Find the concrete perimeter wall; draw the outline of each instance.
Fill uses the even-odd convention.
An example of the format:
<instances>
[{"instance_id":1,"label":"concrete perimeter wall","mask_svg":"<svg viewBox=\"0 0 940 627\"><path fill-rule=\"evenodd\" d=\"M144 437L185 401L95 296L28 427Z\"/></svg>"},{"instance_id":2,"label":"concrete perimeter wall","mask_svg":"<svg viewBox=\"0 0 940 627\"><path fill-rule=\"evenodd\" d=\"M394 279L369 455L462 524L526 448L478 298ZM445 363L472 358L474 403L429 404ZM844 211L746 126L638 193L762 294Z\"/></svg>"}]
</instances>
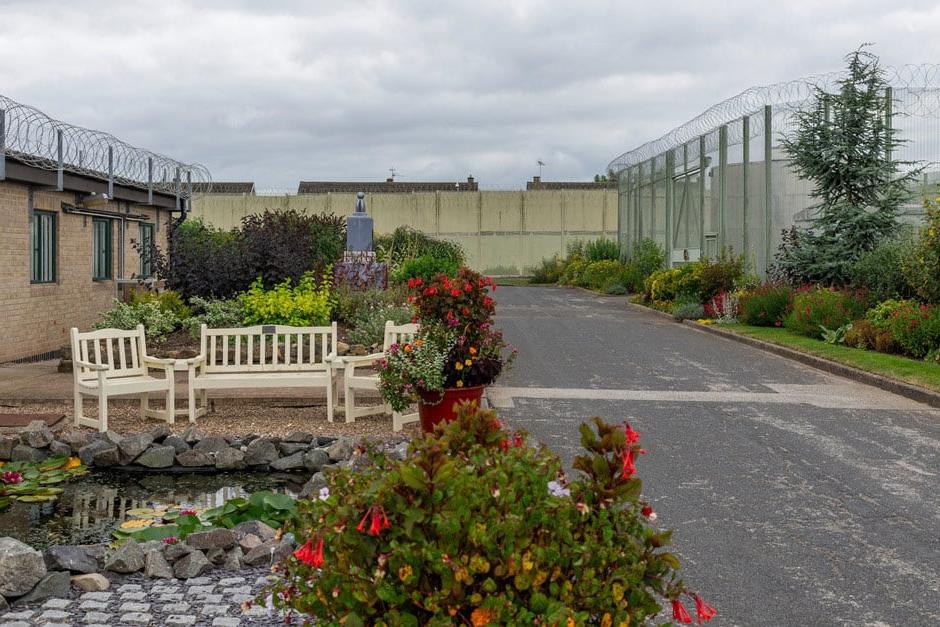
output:
<instances>
[{"instance_id":1,"label":"concrete perimeter wall","mask_svg":"<svg viewBox=\"0 0 940 627\"><path fill-rule=\"evenodd\" d=\"M527 274L544 259L556 254L563 256L569 241L617 237L617 190L595 190L484 191L470 192L384 193L366 194L367 209L375 221L375 229L378 234L387 233L402 225L411 226L432 236L457 242L464 247L471 267L491 275ZM347 215L355 209L355 194L325 194L264 196L212 194L193 198L193 215L217 227L229 229L239 225L243 217L265 211L294 209L300 212Z\"/></svg>"}]
</instances>

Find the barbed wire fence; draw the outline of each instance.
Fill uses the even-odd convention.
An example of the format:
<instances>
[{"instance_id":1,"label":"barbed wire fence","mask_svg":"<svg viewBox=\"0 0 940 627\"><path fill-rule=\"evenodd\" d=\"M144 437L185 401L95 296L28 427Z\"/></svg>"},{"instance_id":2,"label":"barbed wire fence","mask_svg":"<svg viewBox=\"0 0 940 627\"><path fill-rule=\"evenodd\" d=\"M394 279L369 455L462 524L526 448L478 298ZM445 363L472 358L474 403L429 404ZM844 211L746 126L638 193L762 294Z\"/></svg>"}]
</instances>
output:
<instances>
[{"instance_id":1,"label":"barbed wire fence","mask_svg":"<svg viewBox=\"0 0 940 627\"><path fill-rule=\"evenodd\" d=\"M191 194L192 184L200 184L203 189L211 187L211 173L201 164L181 162L159 153L136 147L106 132L84 128L56 120L36 108L0 95L0 148L7 156L38 168L54 171L58 170L110 180L117 184L141 188L188 198Z\"/></svg>"}]
</instances>

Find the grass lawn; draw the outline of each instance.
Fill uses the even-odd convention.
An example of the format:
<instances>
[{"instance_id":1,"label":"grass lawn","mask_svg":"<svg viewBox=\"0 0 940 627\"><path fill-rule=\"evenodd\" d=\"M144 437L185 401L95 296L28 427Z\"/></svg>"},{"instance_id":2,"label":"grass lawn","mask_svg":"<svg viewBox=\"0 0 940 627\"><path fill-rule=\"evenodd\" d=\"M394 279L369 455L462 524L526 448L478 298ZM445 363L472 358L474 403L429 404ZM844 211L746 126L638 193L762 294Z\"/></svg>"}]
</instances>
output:
<instances>
[{"instance_id":1,"label":"grass lawn","mask_svg":"<svg viewBox=\"0 0 940 627\"><path fill-rule=\"evenodd\" d=\"M502 277L494 279L498 287L499 286L526 286L532 284L528 277Z\"/></svg>"},{"instance_id":2,"label":"grass lawn","mask_svg":"<svg viewBox=\"0 0 940 627\"><path fill-rule=\"evenodd\" d=\"M722 329L825 358L863 370L940 392L940 365L898 356L844 346L828 344L823 341L805 337L791 332L783 328L750 326L741 324L721 325Z\"/></svg>"}]
</instances>

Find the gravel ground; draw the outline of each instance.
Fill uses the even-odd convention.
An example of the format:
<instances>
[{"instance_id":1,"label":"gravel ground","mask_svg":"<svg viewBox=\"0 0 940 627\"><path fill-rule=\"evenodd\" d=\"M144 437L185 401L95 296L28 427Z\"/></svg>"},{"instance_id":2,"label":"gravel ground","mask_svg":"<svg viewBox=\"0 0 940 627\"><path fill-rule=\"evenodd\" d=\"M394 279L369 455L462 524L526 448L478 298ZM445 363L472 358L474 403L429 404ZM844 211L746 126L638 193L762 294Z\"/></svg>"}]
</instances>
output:
<instances>
[{"instance_id":1,"label":"gravel ground","mask_svg":"<svg viewBox=\"0 0 940 627\"><path fill-rule=\"evenodd\" d=\"M289 401L267 399L220 399L215 402L215 410L197 419L196 424L203 432L231 435L257 434L283 436L296 431L306 431L316 435L385 438L398 435L413 437L421 431L417 422L406 425L401 433L393 433L391 415L380 414L358 418L354 423L344 423L342 412L337 412L333 423L327 422L325 406L300 399ZM139 414L139 405L137 401L112 400L109 405L109 428L119 433L141 432L163 423L154 419L142 419ZM55 431L72 428L71 420L72 412L71 401L49 401L37 402L25 401L14 406L3 407L3 411L9 413L61 413L66 417L54 427ZM184 416L169 427L178 434L191 425ZM97 413L97 403L86 401L84 412L87 416ZM151 407L160 407L159 401L151 401Z\"/></svg>"}]
</instances>

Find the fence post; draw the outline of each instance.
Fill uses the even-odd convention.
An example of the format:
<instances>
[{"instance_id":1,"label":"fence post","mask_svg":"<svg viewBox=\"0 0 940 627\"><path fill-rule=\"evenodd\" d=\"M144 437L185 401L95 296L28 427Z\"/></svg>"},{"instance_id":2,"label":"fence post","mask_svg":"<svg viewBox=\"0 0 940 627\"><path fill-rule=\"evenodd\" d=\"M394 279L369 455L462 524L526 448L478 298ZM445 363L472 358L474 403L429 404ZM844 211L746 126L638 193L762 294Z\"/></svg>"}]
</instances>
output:
<instances>
[{"instance_id":1,"label":"fence post","mask_svg":"<svg viewBox=\"0 0 940 627\"><path fill-rule=\"evenodd\" d=\"M725 247L726 243L727 217L727 187L726 183L727 179L728 145L728 125L722 125L719 129L719 171L720 175L719 186L718 246L719 252Z\"/></svg>"},{"instance_id":2,"label":"fence post","mask_svg":"<svg viewBox=\"0 0 940 627\"><path fill-rule=\"evenodd\" d=\"M666 152L664 177L665 187L665 251L667 262L667 267L672 267L672 254L674 238L673 228L674 196L674 181L673 176L675 168L675 150L672 149Z\"/></svg>"},{"instance_id":3,"label":"fence post","mask_svg":"<svg viewBox=\"0 0 940 627\"><path fill-rule=\"evenodd\" d=\"M887 133L890 134L893 128L893 90L891 86L888 86L885 91L885 124ZM886 158L890 161L892 154L891 146L890 142L886 142Z\"/></svg>"},{"instance_id":4,"label":"fence post","mask_svg":"<svg viewBox=\"0 0 940 627\"><path fill-rule=\"evenodd\" d=\"M63 132L60 128L56 130L57 152L57 191L64 191L64 167Z\"/></svg>"},{"instance_id":5,"label":"fence post","mask_svg":"<svg viewBox=\"0 0 940 627\"><path fill-rule=\"evenodd\" d=\"M772 218L773 214L772 201L772 171L773 167L772 154L772 105L764 105L764 133L765 193L765 225L764 234L765 256L765 274L772 257Z\"/></svg>"},{"instance_id":6,"label":"fence post","mask_svg":"<svg viewBox=\"0 0 940 627\"><path fill-rule=\"evenodd\" d=\"M5 161L5 151L6 143L5 138L6 132L5 113L5 109L0 108L0 181L5 180L5 170L6 166Z\"/></svg>"},{"instance_id":7,"label":"fence post","mask_svg":"<svg viewBox=\"0 0 940 627\"><path fill-rule=\"evenodd\" d=\"M706 144L705 135L699 136L699 204L699 258L701 259L705 253L705 195L706 157L705 152Z\"/></svg>"},{"instance_id":8,"label":"fence post","mask_svg":"<svg viewBox=\"0 0 940 627\"><path fill-rule=\"evenodd\" d=\"M108 145L108 199L110 200L114 198L114 181L113 158L113 146Z\"/></svg>"},{"instance_id":9,"label":"fence post","mask_svg":"<svg viewBox=\"0 0 940 627\"><path fill-rule=\"evenodd\" d=\"M153 205L153 158L148 156L148 205Z\"/></svg>"},{"instance_id":10,"label":"fence post","mask_svg":"<svg viewBox=\"0 0 940 627\"><path fill-rule=\"evenodd\" d=\"M745 115L742 120L743 149L742 164L742 242L743 250L740 252L744 255L746 265L749 261L750 254L749 245L748 222L748 187L749 165L749 138L750 132L749 115Z\"/></svg>"}]
</instances>

